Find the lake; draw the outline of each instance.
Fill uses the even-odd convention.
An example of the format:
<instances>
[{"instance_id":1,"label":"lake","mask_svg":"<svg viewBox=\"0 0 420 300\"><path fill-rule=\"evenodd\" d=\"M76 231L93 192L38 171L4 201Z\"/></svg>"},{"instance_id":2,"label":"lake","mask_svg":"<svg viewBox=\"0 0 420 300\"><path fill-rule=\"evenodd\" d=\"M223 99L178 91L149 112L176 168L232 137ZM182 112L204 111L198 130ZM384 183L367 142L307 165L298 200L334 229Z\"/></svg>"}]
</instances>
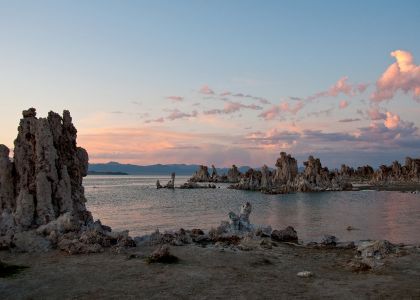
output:
<instances>
[{"instance_id":1,"label":"lake","mask_svg":"<svg viewBox=\"0 0 420 300\"><path fill-rule=\"evenodd\" d=\"M383 191L362 191L307 193L299 193L283 195L266 195L261 193L228 189L228 184L217 184L217 189L170 190L164 189L157 190L155 184L158 178L163 185L170 177L160 176L87 176L84 181L88 209L92 212L94 218L116 230L129 230L132 236L144 235L153 232L157 227L161 231L168 230L200 228L206 230L219 225L222 220L228 220L229 210L238 213L240 205L249 201L253 208L250 218L253 224L262 225L271 225L273 229L282 229L287 226L292 226L297 230L299 238L305 241L318 241L326 234L334 235L342 241L369 239L386 239L395 243L420 243L420 194ZM184 183L189 177L179 176L176 180L176 186ZM348 225L358 229L347 232Z\"/></svg>"}]
</instances>

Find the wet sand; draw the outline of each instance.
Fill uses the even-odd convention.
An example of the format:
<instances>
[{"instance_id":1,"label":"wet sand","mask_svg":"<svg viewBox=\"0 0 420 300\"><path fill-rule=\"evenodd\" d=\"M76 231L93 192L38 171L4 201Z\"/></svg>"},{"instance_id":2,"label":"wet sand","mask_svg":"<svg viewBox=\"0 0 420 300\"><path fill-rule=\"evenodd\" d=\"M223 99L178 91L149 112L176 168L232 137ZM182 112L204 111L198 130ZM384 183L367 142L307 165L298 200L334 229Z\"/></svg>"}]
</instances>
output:
<instances>
[{"instance_id":1,"label":"wet sand","mask_svg":"<svg viewBox=\"0 0 420 300\"><path fill-rule=\"evenodd\" d=\"M156 247L140 246L118 254L108 251L100 254L82 255L68 255L58 251L40 254L16 254L5 251L0 251L0 260L7 263L30 266L14 277L0 278L0 299L113 299L117 298L132 299L286 299L294 298L311 299L327 298L358 299L420 299L420 248L414 247L399 257L389 257L383 260L384 265L375 270L359 273L352 272L347 265L348 261L354 257L354 250L342 249L314 249L281 244L271 249L258 248L250 251L243 251L218 248L211 246L205 248L195 245L171 247L171 252L181 260L176 264L148 264L144 258ZM313 272L314 276L310 278L299 278L296 274L304 270Z\"/></svg>"}]
</instances>

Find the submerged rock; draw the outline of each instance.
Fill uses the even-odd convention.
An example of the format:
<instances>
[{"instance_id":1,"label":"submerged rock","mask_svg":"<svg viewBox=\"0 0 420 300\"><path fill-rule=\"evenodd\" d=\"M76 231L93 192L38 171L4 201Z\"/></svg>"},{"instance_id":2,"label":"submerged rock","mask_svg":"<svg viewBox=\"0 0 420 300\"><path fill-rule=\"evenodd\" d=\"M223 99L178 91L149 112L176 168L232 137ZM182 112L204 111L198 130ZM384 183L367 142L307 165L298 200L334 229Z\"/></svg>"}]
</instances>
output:
<instances>
[{"instance_id":1,"label":"submerged rock","mask_svg":"<svg viewBox=\"0 0 420 300\"><path fill-rule=\"evenodd\" d=\"M178 188L183 189L209 189L207 188L215 189L216 187L216 185L214 184L199 184L195 182L187 181L189 182L187 182L183 184Z\"/></svg>"}]
</instances>

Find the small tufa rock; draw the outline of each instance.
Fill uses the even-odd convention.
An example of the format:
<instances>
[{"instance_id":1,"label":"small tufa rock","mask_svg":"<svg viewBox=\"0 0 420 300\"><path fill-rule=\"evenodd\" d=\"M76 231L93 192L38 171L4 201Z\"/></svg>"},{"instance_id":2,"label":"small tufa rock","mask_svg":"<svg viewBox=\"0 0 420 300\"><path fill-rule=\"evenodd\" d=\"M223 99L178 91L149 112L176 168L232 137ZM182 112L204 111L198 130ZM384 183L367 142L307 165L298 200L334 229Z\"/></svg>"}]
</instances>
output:
<instances>
[{"instance_id":1,"label":"small tufa rock","mask_svg":"<svg viewBox=\"0 0 420 300\"><path fill-rule=\"evenodd\" d=\"M297 275L298 277L305 278L313 277L315 275L312 272L308 271L300 271L302 272L298 272Z\"/></svg>"},{"instance_id":2,"label":"small tufa rock","mask_svg":"<svg viewBox=\"0 0 420 300\"><path fill-rule=\"evenodd\" d=\"M322 246L331 247L335 247L337 244L338 239L335 236L331 235L325 235L322 240L321 243Z\"/></svg>"},{"instance_id":3,"label":"small tufa rock","mask_svg":"<svg viewBox=\"0 0 420 300\"><path fill-rule=\"evenodd\" d=\"M370 271L372 268L373 267L369 264L364 262L358 261L350 261L347 265L350 269L353 272L358 273Z\"/></svg>"},{"instance_id":4,"label":"small tufa rock","mask_svg":"<svg viewBox=\"0 0 420 300\"><path fill-rule=\"evenodd\" d=\"M293 227L291 226L289 226L283 230L274 230L271 234L271 239L275 241L282 242L298 242L298 238L297 233Z\"/></svg>"},{"instance_id":5,"label":"small tufa rock","mask_svg":"<svg viewBox=\"0 0 420 300\"><path fill-rule=\"evenodd\" d=\"M370 258L381 259L391 254L393 254L397 252L397 247L388 241L386 240L377 240L375 241L366 241L362 242L358 245L357 250L358 255L362 258Z\"/></svg>"},{"instance_id":6,"label":"small tufa rock","mask_svg":"<svg viewBox=\"0 0 420 300\"><path fill-rule=\"evenodd\" d=\"M149 263L168 263L166 264L174 263L178 262L179 259L175 256L170 253L169 248L167 245L162 245L153 251L153 252L147 259L148 264Z\"/></svg>"}]
</instances>

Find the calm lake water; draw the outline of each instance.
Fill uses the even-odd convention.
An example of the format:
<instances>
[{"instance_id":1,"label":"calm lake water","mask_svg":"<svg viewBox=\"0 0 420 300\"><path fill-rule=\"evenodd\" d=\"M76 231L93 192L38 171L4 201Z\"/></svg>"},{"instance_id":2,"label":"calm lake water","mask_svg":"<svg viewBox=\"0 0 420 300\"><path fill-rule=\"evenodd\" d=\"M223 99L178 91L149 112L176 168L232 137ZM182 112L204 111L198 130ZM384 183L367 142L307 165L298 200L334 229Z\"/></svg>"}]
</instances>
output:
<instances>
[{"instance_id":1,"label":"calm lake water","mask_svg":"<svg viewBox=\"0 0 420 300\"><path fill-rule=\"evenodd\" d=\"M250 192L227 189L227 184L220 184L217 189L176 190L156 189L155 184L158 177L163 185L170 177L158 176L88 176L84 181L88 209L92 212L95 219L99 219L105 224L110 226L115 230L129 230L132 237L150 233L157 228L162 231L167 230L200 228L207 229L218 226L222 220L227 220L229 211L239 212L240 205L248 201L254 207L250 218L253 224L270 225L275 229L291 225L297 230L299 238L305 241L319 241L325 233L337 236L342 241L366 239L386 239L393 242L416 243L420 242L420 195L400 192L358 191L344 192L300 193L284 195L265 195L258 192ZM188 177L176 177L176 186L187 181ZM358 230L346 231L347 226L358 228Z\"/></svg>"}]
</instances>

